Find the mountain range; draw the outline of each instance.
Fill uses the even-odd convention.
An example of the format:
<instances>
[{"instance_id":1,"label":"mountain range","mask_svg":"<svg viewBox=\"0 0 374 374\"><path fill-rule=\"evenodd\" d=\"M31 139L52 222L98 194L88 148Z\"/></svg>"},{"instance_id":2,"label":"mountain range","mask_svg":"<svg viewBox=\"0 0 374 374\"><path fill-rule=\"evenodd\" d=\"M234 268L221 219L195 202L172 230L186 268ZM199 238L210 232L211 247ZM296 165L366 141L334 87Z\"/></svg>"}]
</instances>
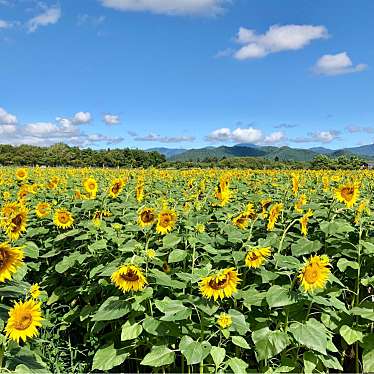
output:
<instances>
[{"instance_id":1,"label":"mountain range","mask_svg":"<svg viewBox=\"0 0 374 374\"><path fill-rule=\"evenodd\" d=\"M282 161L310 161L316 156L320 154L328 155L330 157L337 157L343 155L356 155L369 160L374 159L374 144L367 145L349 148L344 148L335 150L323 147L315 147L307 149L293 148L286 146L279 147L271 146L261 146L253 144L238 144L233 146L229 146L207 147L196 149L168 148L151 148L146 151L156 151L164 155L169 161L197 161L209 158L218 158L218 159L234 157L260 157L273 160L278 159Z\"/></svg>"}]
</instances>

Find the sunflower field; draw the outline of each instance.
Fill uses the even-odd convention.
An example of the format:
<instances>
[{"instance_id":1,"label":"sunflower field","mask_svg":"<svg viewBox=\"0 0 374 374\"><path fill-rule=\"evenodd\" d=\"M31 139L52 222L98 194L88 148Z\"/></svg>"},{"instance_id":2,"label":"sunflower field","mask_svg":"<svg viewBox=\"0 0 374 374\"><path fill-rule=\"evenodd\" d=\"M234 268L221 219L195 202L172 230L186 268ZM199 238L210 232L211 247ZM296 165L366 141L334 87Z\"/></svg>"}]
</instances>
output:
<instances>
[{"instance_id":1,"label":"sunflower field","mask_svg":"<svg viewBox=\"0 0 374 374\"><path fill-rule=\"evenodd\" d=\"M374 232L373 207L374 173L370 171L300 171L193 169L188 170L36 168L0 168L0 362L2 372L33 373L134 372L177 373L283 373L374 372Z\"/></svg>"}]
</instances>

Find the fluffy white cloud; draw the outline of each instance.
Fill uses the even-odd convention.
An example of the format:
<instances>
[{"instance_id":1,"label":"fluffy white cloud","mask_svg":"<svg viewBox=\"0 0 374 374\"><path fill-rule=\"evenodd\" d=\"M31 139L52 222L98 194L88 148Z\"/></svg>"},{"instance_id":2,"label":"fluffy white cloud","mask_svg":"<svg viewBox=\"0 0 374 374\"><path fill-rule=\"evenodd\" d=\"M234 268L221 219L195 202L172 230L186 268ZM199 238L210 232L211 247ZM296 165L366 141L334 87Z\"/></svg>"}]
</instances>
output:
<instances>
[{"instance_id":1,"label":"fluffy white cloud","mask_svg":"<svg viewBox=\"0 0 374 374\"><path fill-rule=\"evenodd\" d=\"M54 6L44 10L44 12L34 17L27 22L27 27L29 31L30 32L34 32L41 26L46 26L48 25L57 23L61 16L61 8L58 6Z\"/></svg>"},{"instance_id":2,"label":"fluffy white cloud","mask_svg":"<svg viewBox=\"0 0 374 374\"><path fill-rule=\"evenodd\" d=\"M11 23L7 21L3 20L0 20L0 29L4 29L9 28L11 27Z\"/></svg>"},{"instance_id":3,"label":"fluffy white cloud","mask_svg":"<svg viewBox=\"0 0 374 374\"><path fill-rule=\"evenodd\" d=\"M27 124L24 128L24 132L28 135L34 136L41 137L47 136L53 134L53 135L59 132L59 130L57 126L51 123L47 122L36 122L38 123L33 123Z\"/></svg>"},{"instance_id":4,"label":"fluffy white cloud","mask_svg":"<svg viewBox=\"0 0 374 374\"><path fill-rule=\"evenodd\" d=\"M90 112L77 112L74 116L72 120L74 124L78 125L82 124L86 124L90 122L92 118Z\"/></svg>"},{"instance_id":5,"label":"fluffy white cloud","mask_svg":"<svg viewBox=\"0 0 374 374\"><path fill-rule=\"evenodd\" d=\"M103 121L108 125L116 125L120 123L120 116L118 115L109 114L105 114L103 118Z\"/></svg>"},{"instance_id":6,"label":"fluffy white cloud","mask_svg":"<svg viewBox=\"0 0 374 374\"><path fill-rule=\"evenodd\" d=\"M263 34L257 34L256 31L241 27L237 35L236 40L239 44L245 45L234 53L234 57L239 60L252 59L264 57L269 54L289 50L296 50L301 49L312 42L314 40L328 37L327 29L323 26L303 25L273 25Z\"/></svg>"},{"instance_id":7,"label":"fluffy white cloud","mask_svg":"<svg viewBox=\"0 0 374 374\"><path fill-rule=\"evenodd\" d=\"M353 65L352 61L347 52L342 52L334 55L328 54L324 55L318 59L313 69L317 74L328 75L338 75L359 72L363 71L367 69L367 64L361 64Z\"/></svg>"},{"instance_id":8,"label":"fluffy white cloud","mask_svg":"<svg viewBox=\"0 0 374 374\"><path fill-rule=\"evenodd\" d=\"M157 134L152 133L148 135L144 136L139 136L135 133L133 132L129 132L129 136L133 136L134 140L139 141L157 142L164 143L176 143L187 142L191 142L195 140L195 137L189 136L161 136Z\"/></svg>"},{"instance_id":9,"label":"fluffy white cloud","mask_svg":"<svg viewBox=\"0 0 374 374\"><path fill-rule=\"evenodd\" d=\"M17 129L17 125L5 124L4 125L0 125L0 135L8 135L16 133Z\"/></svg>"},{"instance_id":10,"label":"fluffy white cloud","mask_svg":"<svg viewBox=\"0 0 374 374\"><path fill-rule=\"evenodd\" d=\"M16 124L17 122L17 117L14 115L7 112L4 108L0 107L0 124Z\"/></svg>"},{"instance_id":11,"label":"fluffy white cloud","mask_svg":"<svg viewBox=\"0 0 374 374\"><path fill-rule=\"evenodd\" d=\"M104 6L118 10L125 11L148 11L156 14L179 15L214 15L223 11L223 6L228 0L101 0L101 2Z\"/></svg>"},{"instance_id":12,"label":"fluffy white cloud","mask_svg":"<svg viewBox=\"0 0 374 374\"><path fill-rule=\"evenodd\" d=\"M229 141L241 144L243 143L264 144L275 144L285 140L285 136L283 132L279 131L278 132L274 132L266 136L265 136L261 130L252 127L246 128L242 128L238 127L232 131L228 128L220 128L215 130L208 135L206 139L211 142L222 142Z\"/></svg>"},{"instance_id":13,"label":"fluffy white cloud","mask_svg":"<svg viewBox=\"0 0 374 374\"><path fill-rule=\"evenodd\" d=\"M280 142L284 140L285 140L285 134L281 131L276 131L278 132L274 132L269 135L265 137L264 142L266 144L275 144Z\"/></svg>"},{"instance_id":14,"label":"fluffy white cloud","mask_svg":"<svg viewBox=\"0 0 374 374\"><path fill-rule=\"evenodd\" d=\"M315 142L320 143L329 143L335 140L340 138L340 131L334 130L326 130L324 131L320 131L308 133L308 137L301 137L293 139L292 141L298 143L311 143Z\"/></svg>"}]
</instances>

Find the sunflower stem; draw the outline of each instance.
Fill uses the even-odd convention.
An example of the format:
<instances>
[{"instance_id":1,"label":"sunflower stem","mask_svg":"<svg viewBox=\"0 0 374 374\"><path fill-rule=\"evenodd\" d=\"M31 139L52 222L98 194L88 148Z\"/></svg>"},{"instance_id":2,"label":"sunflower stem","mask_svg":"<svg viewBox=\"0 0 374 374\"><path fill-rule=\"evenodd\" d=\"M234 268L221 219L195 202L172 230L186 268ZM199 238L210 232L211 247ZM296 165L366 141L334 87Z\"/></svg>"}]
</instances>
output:
<instances>
[{"instance_id":1,"label":"sunflower stem","mask_svg":"<svg viewBox=\"0 0 374 374\"><path fill-rule=\"evenodd\" d=\"M285 240L286 235L289 230L298 220L299 219L295 219L287 226L282 235L279 245L277 253L277 255L280 255L282 250L284 240ZM278 262L279 260L277 259L275 264L275 268L279 267L278 266Z\"/></svg>"}]
</instances>

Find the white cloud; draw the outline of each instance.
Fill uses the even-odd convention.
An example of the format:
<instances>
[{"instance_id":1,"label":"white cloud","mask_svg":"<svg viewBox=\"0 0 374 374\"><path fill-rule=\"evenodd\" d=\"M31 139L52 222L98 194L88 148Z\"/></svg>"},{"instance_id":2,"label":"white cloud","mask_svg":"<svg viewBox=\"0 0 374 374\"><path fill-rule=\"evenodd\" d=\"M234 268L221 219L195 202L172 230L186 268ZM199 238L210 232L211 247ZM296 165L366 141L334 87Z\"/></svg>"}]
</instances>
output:
<instances>
[{"instance_id":1,"label":"white cloud","mask_svg":"<svg viewBox=\"0 0 374 374\"><path fill-rule=\"evenodd\" d=\"M82 124L86 124L90 122L92 118L90 112L77 112L74 116L72 120L74 124L78 125Z\"/></svg>"},{"instance_id":2,"label":"white cloud","mask_svg":"<svg viewBox=\"0 0 374 374\"><path fill-rule=\"evenodd\" d=\"M108 125L116 125L120 123L120 116L118 115L109 114L105 114L103 118L103 121Z\"/></svg>"},{"instance_id":3,"label":"white cloud","mask_svg":"<svg viewBox=\"0 0 374 374\"><path fill-rule=\"evenodd\" d=\"M3 124L5 125L0 125L0 135L7 135L14 134L17 130L17 126L13 124Z\"/></svg>"},{"instance_id":4,"label":"white cloud","mask_svg":"<svg viewBox=\"0 0 374 374\"><path fill-rule=\"evenodd\" d=\"M252 127L248 127L250 128L236 128L232 133L232 137L233 141L240 143L256 143L262 140L263 136L262 132L260 129L256 129Z\"/></svg>"},{"instance_id":5,"label":"white cloud","mask_svg":"<svg viewBox=\"0 0 374 374\"><path fill-rule=\"evenodd\" d=\"M221 13L223 10L223 5L229 1L226 0L101 0L102 5L118 10L125 11L148 11L156 14L179 15L215 15Z\"/></svg>"},{"instance_id":6,"label":"white cloud","mask_svg":"<svg viewBox=\"0 0 374 374\"><path fill-rule=\"evenodd\" d=\"M37 16L34 17L27 22L27 27L29 31L30 32L34 32L41 26L46 26L48 25L57 23L61 16L61 11L60 7L56 6L55 6L48 8L42 13Z\"/></svg>"},{"instance_id":7,"label":"white cloud","mask_svg":"<svg viewBox=\"0 0 374 374\"><path fill-rule=\"evenodd\" d=\"M55 134L59 132L59 130L57 126L51 123L47 122L36 122L38 123L33 123L27 124L24 128L25 133L28 135L40 137L47 136L53 134Z\"/></svg>"},{"instance_id":8,"label":"white cloud","mask_svg":"<svg viewBox=\"0 0 374 374\"><path fill-rule=\"evenodd\" d=\"M95 16L87 14L82 14L77 16L77 23L79 26L86 25L90 25L94 27L98 27L100 25L105 22L106 17L102 15L100 16Z\"/></svg>"},{"instance_id":9,"label":"white cloud","mask_svg":"<svg viewBox=\"0 0 374 374\"><path fill-rule=\"evenodd\" d=\"M0 124L16 124L17 122L17 117L14 115L9 113L4 109L1 106L0 109Z\"/></svg>"},{"instance_id":10,"label":"white cloud","mask_svg":"<svg viewBox=\"0 0 374 374\"><path fill-rule=\"evenodd\" d=\"M318 59L313 69L315 73L325 75L338 75L359 72L366 70L368 66L365 64L358 64L354 66L350 58L346 52L342 52L334 55L328 54L324 55Z\"/></svg>"},{"instance_id":11,"label":"white cloud","mask_svg":"<svg viewBox=\"0 0 374 374\"><path fill-rule=\"evenodd\" d=\"M134 137L134 140L139 141L157 142L164 143L176 143L187 142L191 142L195 140L195 137L189 136L161 136L157 134L151 133L149 135L143 136L139 136L135 133L132 133L133 135L129 132L129 135Z\"/></svg>"},{"instance_id":12,"label":"white cloud","mask_svg":"<svg viewBox=\"0 0 374 374\"><path fill-rule=\"evenodd\" d=\"M374 127L367 127L352 125L350 125L346 127L346 130L350 133L366 133L370 134L374 133Z\"/></svg>"},{"instance_id":13,"label":"white cloud","mask_svg":"<svg viewBox=\"0 0 374 374\"><path fill-rule=\"evenodd\" d=\"M284 140L285 140L285 134L281 131L277 131L279 132L274 132L269 135L265 137L264 142L266 144L275 144L280 142Z\"/></svg>"},{"instance_id":14,"label":"white cloud","mask_svg":"<svg viewBox=\"0 0 374 374\"><path fill-rule=\"evenodd\" d=\"M4 29L9 28L11 27L11 23L7 21L3 20L0 20L0 29Z\"/></svg>"},{"instance_id":15,"label":"white cloud","mask_svg":"<svg viewBox=\"0 0 374 374\"><path fill-rule=\"evenodd\" d=\"M236 40L239 44L245 45L234 53L234 57L239 60L252 59L264 57L272 53L290 50L296 50L304 48L314 40L328 37L328 31L324 26L302 25L273 25L263 34L257 34L256 31L241 27L237 35Z\"/></svg>"},{"instance_id":16,"label":"white cloud","mask_svg":"<svg viewBox=\"0 0 374 374\"><path fill-rule=\"evenodd\" d=\"M293 139L292 138L292 142L301 143L325 143L323 144L329 143L337 139L340 139L340 131L334 130L323 130L325 131L320 131L308 133L308 137L300 137Z\"/></svg>"}]
</instances>

